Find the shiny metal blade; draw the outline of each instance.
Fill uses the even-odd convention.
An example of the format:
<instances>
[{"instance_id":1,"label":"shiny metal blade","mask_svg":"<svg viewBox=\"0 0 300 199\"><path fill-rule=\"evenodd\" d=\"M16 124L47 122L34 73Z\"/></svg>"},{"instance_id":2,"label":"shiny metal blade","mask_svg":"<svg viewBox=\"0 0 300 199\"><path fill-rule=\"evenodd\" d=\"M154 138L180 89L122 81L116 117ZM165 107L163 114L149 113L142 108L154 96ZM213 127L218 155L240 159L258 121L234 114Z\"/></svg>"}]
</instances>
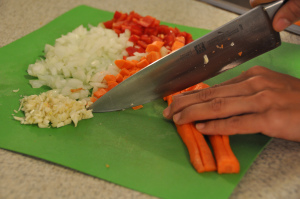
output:
<instances>
[{"instance_id":1,"label":"shiny metal blade","mask_svg":"<svg viewBox=\"0 0 300 199\"><path fill-rule=\"evenodd\" d=\"M90 108L95 112L103 112L120 110L146 103L184 89L197 83L202 82L223 72L277 47L281 44L279 33L275 32L272 27L270 18L272 14L268 13L264 7L259 6L242 15L221 27L155 62L127 79L123 82L112 89L94 103Z\"/></svg>"}]
</instances>

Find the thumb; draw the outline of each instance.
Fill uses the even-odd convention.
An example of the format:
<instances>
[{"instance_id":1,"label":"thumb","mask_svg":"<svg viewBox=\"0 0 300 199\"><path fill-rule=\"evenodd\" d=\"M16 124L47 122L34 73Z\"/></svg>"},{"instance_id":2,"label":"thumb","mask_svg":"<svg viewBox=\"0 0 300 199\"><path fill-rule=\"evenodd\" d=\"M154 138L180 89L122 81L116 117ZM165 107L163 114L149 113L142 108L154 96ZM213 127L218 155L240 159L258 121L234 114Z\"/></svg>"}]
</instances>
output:
<instances>
[{"instance_id":1,"label":"thumb","mask_svg":"<svg viewBox=\"0 0 300 199\"><path fill-rule=\"evenodd\" d=\"M300 19L300 0L290 0L284 4L278 11L275 16L273 22L273 26L274 30L278 32L282 31L289 26Z\"/></svg>"}]
</instances>

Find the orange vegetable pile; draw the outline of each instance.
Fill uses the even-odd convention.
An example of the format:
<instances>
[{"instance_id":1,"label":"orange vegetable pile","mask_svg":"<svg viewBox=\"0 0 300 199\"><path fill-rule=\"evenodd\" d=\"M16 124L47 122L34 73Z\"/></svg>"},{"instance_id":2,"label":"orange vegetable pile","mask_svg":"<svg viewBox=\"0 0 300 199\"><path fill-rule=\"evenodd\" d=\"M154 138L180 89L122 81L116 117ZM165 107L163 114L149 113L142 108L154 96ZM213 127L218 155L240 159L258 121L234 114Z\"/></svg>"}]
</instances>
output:
<instances>
[{"instance_id":1,"label":"orange vegetable pile","mask_svg":"<svg viewBox=\"0 0 300 199\"><path fill-rule=\"evenodd\" d=\"M143 17L133 11L129 14L123 13L116 11L113 19L104 23L105 27L112 29L118 34L123 32L128 28L131 32L131 36L129 40L133 42L134 46L132 48L126 49L130 57L135 52L146 52L146 55L139 60L127 60L126 56L123 59L115 61L116 66L120 68L119 74L115 75L106 75L104 79L108 86L107 88L99 88L90 99L93 103L111 89L129 77L150 64L161 58L161 50L163 46L170 50L170 52L174 51L193 41L191 35L185 32L180 32L177 28L173 28L163 25L158 25L161 23L158 20L150 16ZM216 135L208 137L214 153L212 153L210 148L206 141L205 137L196 129L194 123L188 123L190 124L176 125L178 133L187 147L190 157L190 162L198 173L213 171L217 171L219 173L238 173L240 169L240 166L238 161L231 149L228 136ZM172 96L186 91L202 89L209 87L209 86L203 83L199 83L180 92L168 96L164 98L170 105L172 102ZM144 106L140 105L132 108L135 110L142 108Z\"/></svg>"}]
</instances>

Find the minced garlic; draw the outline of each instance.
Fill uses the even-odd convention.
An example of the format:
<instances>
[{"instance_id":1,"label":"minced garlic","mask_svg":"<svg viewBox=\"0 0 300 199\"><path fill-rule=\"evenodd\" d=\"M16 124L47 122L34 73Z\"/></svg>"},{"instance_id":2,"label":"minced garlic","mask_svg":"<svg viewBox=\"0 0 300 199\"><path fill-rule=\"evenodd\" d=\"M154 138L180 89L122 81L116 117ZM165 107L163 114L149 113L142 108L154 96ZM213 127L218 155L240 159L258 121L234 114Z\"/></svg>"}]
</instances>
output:
<instances>
[{"instance_id":1,"label":"minced garlic","mask_svg":"<svg viewBox=\"0 0 300 199\"><path fill-rule=\"evenodd\" d=\"M19 110L24 111L26 117L22 117L12 116L17 120L21 122L21 124L37 124L41 128L47 128L51 126L59 128L60 127L69 124L73 122L76 128L78 121L84 119L88 119L93 117L92 110L87 110L87 102L84 100L78 101L69 98L57 93L53 90L51 90L40 95L36 95L26 96L20 100L20 106Z\"/></svg>"}]
</instances>

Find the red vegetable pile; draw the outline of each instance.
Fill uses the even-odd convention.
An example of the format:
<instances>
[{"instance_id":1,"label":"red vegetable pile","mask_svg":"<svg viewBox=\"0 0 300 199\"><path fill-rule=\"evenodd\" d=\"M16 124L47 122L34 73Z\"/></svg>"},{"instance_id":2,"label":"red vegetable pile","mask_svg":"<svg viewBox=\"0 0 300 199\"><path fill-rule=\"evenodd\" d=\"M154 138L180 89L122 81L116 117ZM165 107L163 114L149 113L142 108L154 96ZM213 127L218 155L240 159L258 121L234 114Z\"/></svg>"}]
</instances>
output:
<instances>
[{"instance_id":1,"label":"red vegetable pile","mask_svg":"<svg viewBox=\"0 0 300 199\"><path fill-rule=\"evenodd\" d=\"M186 32L182 32L177 28L170 27L166 25L161 25L159 20L151 16L144 16L144 17L133 11L128 14L127 13L123 13L116 11L112 20L104 22L105 27L109 29L113 29L117 34L123 33L127 29L131 31L131 36L128 40L134 43L134 47L128 47L126 50L131 57L134 52L138 52L143 53L149 44L155 41L160 41L164 42L164 46L171 51L172 46L176 39L176 37L181 37L181 36L185 38L185 45L193 41L191 34Z\"/></svg>"}]
</instances>

